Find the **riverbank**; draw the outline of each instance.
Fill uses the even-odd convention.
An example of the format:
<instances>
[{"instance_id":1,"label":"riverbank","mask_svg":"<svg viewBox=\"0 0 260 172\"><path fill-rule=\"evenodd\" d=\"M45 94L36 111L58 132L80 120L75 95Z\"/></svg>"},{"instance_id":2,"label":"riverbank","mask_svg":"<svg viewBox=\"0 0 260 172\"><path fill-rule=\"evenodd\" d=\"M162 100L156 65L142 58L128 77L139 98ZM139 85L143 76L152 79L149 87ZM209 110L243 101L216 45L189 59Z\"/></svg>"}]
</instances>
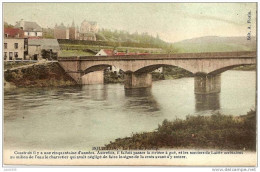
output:
<instances>
[{"instance_id":1,"label":"riverbank","mask_svg":"<svg viewBox=\"0 0 260 172\"><path fill-rule=\"evenodd\" d=\"M181 68L174 66L166 66L168 67L163 67L163 72L161 73L156 72L152 72L152 77L153 81L161 80L176 79L182 78L185 77L193 77L194 75L190 72Z\"/></svg>"},{"instance_id":2,"label":"riverbank","mask_svg":"<svg viewBox=\"0 0 260 172\"><path fill-rule=\"evenodd\" d=\"M167 148L201 148L224 149L252 150L255 151L256 149L256 111L252 110L245 115L235 117L230 115L214 114L210 116L187 116L185 120L177 119L173 121L164 120L158 127L155 131L151 132L147 132L134 134L130 137L116 139L116 140L105 146L108 149L152 149Z\"/></svg>"},{"instance_id":3,"label":"riverbank","mask_svg":"<svg viewBox=\"0 0 260 172\"><path fill-rule=\"evenodd\" d=\"M64 70L58 63L59 62L46 62L44 63L34 64L28 65L24 67L22 66L15 68L8 68L4 73L4 78L5 82L4 84L4 88L26 87L51 87L76 85L76 83Z\"/></svg>"},{"instance_id":4,"label":"riverbank","mask_svg":"<svg viewBox=\"0 0 260 172\"><path fill-rule=\"evenodd\" d=\"M35 61L31 62L4 62L4 70L6 70L19 67L29 65L36 63Z\"/></svg>"},{"instance_id":5,"label":"riverbank","mask_svg":"<svg viewBox=\"0 0 260 172\"><path fill-rule=\"evenodd\" d=\"M104 72L104 82L105 84L114 83L124 83L124 75L123 73L119 73L119 74L106 70Z\"/></svg>"},{"instance_id":6,"label":"riverbank","mask_svg":"<svg viewBox=\"0 0 260 172\"><path fill-rule=\"evenodd\" d=\"M160 72L152 72L152 79L153 81L164 80L177 79L185 77L193 77L194 75L190 72L178 67L172 66L170 67L163 67L163 72L159 73ZM104 74L104 83L123 83L124 81L124 74L123 72L118 74L109 71L105 71Z\"/></svg>"}]
</instances>

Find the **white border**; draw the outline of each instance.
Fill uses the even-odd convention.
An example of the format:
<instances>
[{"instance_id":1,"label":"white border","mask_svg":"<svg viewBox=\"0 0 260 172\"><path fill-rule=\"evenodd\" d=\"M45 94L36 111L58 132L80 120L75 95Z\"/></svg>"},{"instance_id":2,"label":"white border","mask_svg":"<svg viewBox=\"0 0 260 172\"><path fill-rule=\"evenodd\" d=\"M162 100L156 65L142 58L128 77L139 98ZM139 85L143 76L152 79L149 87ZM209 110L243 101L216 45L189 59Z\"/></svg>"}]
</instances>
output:
<instances>
[{"instance_id":1,"label":"white border","mask_svg":"<svg viewBox=\"0 0 260 172\"><path fill-rule=\"evenodd\" d=\"M126 167L118 166L114 166L110 167L106 166L52 166L3 166L2 155L0 159L2 165L1 170L6 171L14 170L23 172L24 171L29 172L33 171L45 172L46 170L51 171L65 171L63 172L72 171L81 171L94 170L119 171L125 170L128 171L134 171L138 170L143 171L149 170L149 172L153 172L154 171L158 172L158 170L172 171L174 170L182 172L184 171L205 172L212 171L213 167L168 167L170 166L165 167L161 167L156 166L152 167L132 166L124 166ZM246 3L253 2L257 2L259 1L231 0L227 1L223 0L219 1L199 0L186 1L184 0L164 0L160 1L156 0L144 0L140 1L134 0L130 1L124 0L120 1L114 0L113 1L109 0L96 1L90 0L78 0L74 1L68 0L59 1L55 0L56 1L48 0L37 0L39 1L31 0L24 1L20 0L12 0L8 1L6 0L1 1L0 8L1 14L1 18L3 21L3 8L2 4L5 2L42 2L46 3L50 2L54 3L55 2L64 2L68 3L69 2L73 3L80 2L93 2L97 3L106 2L104 3L113 2L152 2L156 3L169 2L190 3L194 2L198 2L221 3L221 2L225 3L246 2ZM259 18L257 13L257 55L259 47L258 40L259 26L258 28ZM0 82L1 91L0 95L3 101L3 78L2 78ZM258 138L257 136L258 147L259 149L259 122L257 125L257 130ZM258 82L260 78L259 76L259 72L257 69L257 90L259 90L259 86ZM2 142L3 140L3 131L1 133L1 142L0 144L1 148L1 152L3 152ZM259 100L259 96L257 93L257 113L258 115ZM2 67L1 76L3 77L3 64L1 59L0 63ZM225 171L225 167L214 167L216 168ZM2 111L1 115L3 115L3 102L0 104ZM3 32L2 27L3 29L3 22L2 20L0 31ZM1 123L0 123L2 130L3 128L3 122L1 117ZM257 60L257 67L259 64L259 60ZM245 167L238 167L241 169L245 169ZM255 170L260 170L257 166ZM0 48L2 54L2 45ZM259 164L259 157L258 159L258 166ZM257 5L257 11L258 9L258 3ZM3 45L3 42L0 43Z\"/></svg>"}]
</instances>

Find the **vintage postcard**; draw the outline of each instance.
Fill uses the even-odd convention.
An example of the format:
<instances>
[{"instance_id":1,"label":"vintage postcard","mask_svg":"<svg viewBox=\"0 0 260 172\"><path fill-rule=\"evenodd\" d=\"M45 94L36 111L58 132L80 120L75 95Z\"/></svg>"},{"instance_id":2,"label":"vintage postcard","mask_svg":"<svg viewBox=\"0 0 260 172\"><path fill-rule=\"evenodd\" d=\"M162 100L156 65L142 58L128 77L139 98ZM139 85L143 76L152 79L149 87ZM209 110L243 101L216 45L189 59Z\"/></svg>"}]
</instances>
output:
<instances>
[{"instance_id":1,"label":"vintage postcard","mask_svg":"<svg viewBox=\"0 0 260 172\"><path fill-rule=\"evenodd\" d=\"M111 3L64 3L47 3L3 2L2 62L3 66L3 166L18 165L42 166L57 165L80 165L85 166L94 165L117 166L131 165L144 166L202 166L247 167L247 171L254 171L257 164L257 14L257 3L238 2L234 3L175 3Z\"/></svg>"}]
</instances>

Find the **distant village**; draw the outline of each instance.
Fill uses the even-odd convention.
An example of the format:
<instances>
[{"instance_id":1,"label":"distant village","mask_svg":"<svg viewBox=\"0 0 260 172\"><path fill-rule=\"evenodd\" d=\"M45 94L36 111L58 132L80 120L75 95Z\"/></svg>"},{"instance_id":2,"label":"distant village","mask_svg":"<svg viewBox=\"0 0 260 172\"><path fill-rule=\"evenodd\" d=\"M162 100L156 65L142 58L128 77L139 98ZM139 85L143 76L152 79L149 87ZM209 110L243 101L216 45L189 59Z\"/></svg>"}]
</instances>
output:
<instances>
[{"instance_id":1,"label":"distant village","mask_svg":"<svg viewBox=\"0 0 260 172\"><path fill-rule=\"evenodd\" d=\"M42 58L42 54L46 51L50 56L57 57L60 50L59 44L57 39L84 40L96 41L96 37L95 33L97 33L98 29L97 22L88 21L84 20L81 24L80 28L75 26L74 20L71 25L66 27L62 22L59 26L57 23L53 29L47 28L49 29L43 29L38 23L29 21L20 20L12 27L4 27L4 60L10 61L17 60L38 60Z\"/></svg>"},{"instance_id":2,"label":"distant village","mask_svg":"<svg viewBox=\"0 0 260 172\"><path fill-rule=\"evenodd\" d=\"M61 51L61 48L59 44L58 40L76 40L93 41L97 41L96 34L98 31L98 27L97 22L84 20L79 27L75 25L74 21L72 21L71 25L66 26L62 23L58 26L57 23L53 29L49 28L43 28L36 22L20 20L15 25L10 27L7 23L5 23L4 34L4 61L38 61L43 59L50 60L57 60ZM136 53L125 51L127 52L120 52L114 49L99 49L94 56L102 56L125 55L144 55L150 53ZM118 73L120 70L112 66L110 70ZM157 72L162 72L162 68L159 68Z\"/></svg>"},{"instance_id":3,"label":"distant village","mask_svg":"<svg viewBox=\"0 0 260 172\"><path fill-rule=\"evenodd\" d=\"M65 26L62 22L60 25L56 24L54 28L42 28L37 22L29 21L25 21L22 19L16 22L17 23L13 26L6 23L4 25L4 60L7 61L32 60L51 59L57 59L61 50L58 40L64 40L75 41L79 40L84 41L90 41L97 42L97 34L99 30L97 22L84 20L78 27L73 20L70 25ZM94 53L100 56L123 55L129 55L150 54L148 53L134 53L127 52L129 51L119 52L114 49L100 49Z\"/></svg>"}]
</instances>

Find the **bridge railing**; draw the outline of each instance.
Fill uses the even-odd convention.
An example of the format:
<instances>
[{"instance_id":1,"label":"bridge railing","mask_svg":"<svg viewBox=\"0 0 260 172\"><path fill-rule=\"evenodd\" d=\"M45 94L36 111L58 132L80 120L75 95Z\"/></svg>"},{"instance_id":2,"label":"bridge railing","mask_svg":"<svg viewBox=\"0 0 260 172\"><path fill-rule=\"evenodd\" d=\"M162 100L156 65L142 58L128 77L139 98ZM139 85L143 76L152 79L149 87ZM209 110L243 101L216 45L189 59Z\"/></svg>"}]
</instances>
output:
<instances>
[{"instance_id":1,"label":"bridge railing","mask_svg":"<svg viewBox=\"0 0 260 172\"><path fill-rule=\"evenodd\" d=\"M141 60L146 59L144 60L151 59L194 59L199 58L197 59L206 58L256 58L256 51L242 51L238 52L215 52L195 53L186 53L166 54L156 54L136 55L126 55L106 56L78 56L60 57L59 56L58 61L75 60L133 60L131 59Z\"/></svg>"}]
</instances>

